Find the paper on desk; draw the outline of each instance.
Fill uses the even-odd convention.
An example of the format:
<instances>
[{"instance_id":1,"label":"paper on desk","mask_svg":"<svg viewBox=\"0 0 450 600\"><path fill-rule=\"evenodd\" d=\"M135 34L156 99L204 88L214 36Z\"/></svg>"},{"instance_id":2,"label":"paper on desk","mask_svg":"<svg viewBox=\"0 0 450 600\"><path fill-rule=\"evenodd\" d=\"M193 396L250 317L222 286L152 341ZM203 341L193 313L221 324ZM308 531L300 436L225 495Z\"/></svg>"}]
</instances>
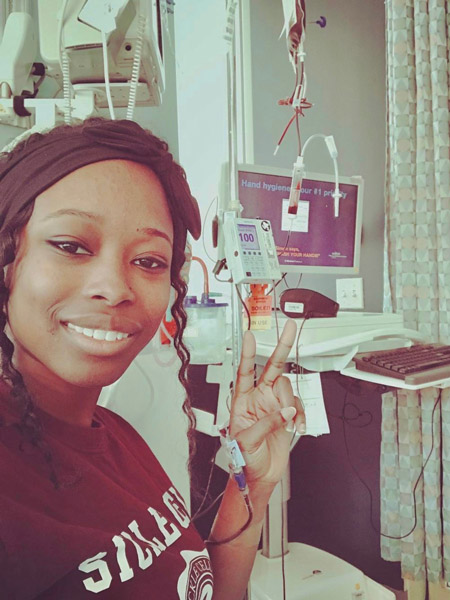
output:
<instances>
[{"instance_id":1,"label":"paper on desk","mask_svg":"<svg viewBox=\"0 0 450 600\"><path fill-rule=\"evenodd\" d=\"M307 374L285 374L290 380L293 388L294 394L300 397L303 403L305 409L306 423L306 435L317 436L330 433L329 425L324 404L320 373L309 373Z\"/></svg>"}]
</instances>

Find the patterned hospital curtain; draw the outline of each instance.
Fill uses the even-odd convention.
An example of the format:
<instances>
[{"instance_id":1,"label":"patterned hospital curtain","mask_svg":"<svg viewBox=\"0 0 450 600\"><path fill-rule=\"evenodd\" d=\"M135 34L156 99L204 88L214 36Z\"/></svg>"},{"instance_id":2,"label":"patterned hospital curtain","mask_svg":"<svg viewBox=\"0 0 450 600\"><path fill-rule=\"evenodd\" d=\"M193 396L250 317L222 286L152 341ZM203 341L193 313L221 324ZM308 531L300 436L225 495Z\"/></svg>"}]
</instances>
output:
<instances>
[{"instance_id":1,"label":"patterned hospital curtain","mask_svg":"<svg viewBox=\"0 0 450 600\"><path fill-rule=\"evenodd\" d=\"M450 226L449 39L450 21L448 0L386 0L387 54L387 122L385 280L384 310L403 313L405 326L419 331L433 341L450 342ZM430 598L436 597L431 589L450 578L450 391L428 388L419 392L402 390L383 395L383 408L381 467L381 532L381 550L386 560L401 561L402 575L411 584L409 598L425 598L426 582L430 587Z\"/></svg>"},{"instance_id":2,"label":"patterned hospital curtain","mask_svg":"<svg viewBox=\"0 0 450 600\"><path fill-rule=\"evenodd\" d=\"M385 309L403 313L406 326L417 329L432 339L450 343L450 211L449 70L449 33L450 25L447 0L386 0L387 26L387 104L386 231Z\"/></svg>"},{"instance_id":3,"label":"patterned hospital curtain","mask_svg":"<svg viewBox=\"0 0 450 600\"><path fill-rule=\"evenodd\" d=\"M384 394L382 411L383 421L380 481L381 485L381 554L386 560L401 561L402 575L404 579L437 583L450 580L450 388L442 391L435 388L426 388L418 393L404 390Z\"/></svg>"}]
</instances>

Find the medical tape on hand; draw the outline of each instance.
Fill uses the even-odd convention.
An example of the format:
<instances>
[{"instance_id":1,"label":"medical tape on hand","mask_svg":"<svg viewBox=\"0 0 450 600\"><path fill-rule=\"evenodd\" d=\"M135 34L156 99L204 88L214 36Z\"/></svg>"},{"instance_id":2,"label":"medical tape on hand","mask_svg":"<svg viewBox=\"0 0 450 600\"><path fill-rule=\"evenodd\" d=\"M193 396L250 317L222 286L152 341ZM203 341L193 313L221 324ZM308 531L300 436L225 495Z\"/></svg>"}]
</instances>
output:
<instances>
[{"instance_id":1,"label":"medical tape on hand","mask_svg":"<svg viewBox=\"0 0 450 600\"><path fill-rule=\"evenodd\" d=\"M228 457L230 461L230 465L234 471L238 471L247 464L245 462L237 441L228 437L225 440L225 447Z\"/></svg>"}]
</instances>

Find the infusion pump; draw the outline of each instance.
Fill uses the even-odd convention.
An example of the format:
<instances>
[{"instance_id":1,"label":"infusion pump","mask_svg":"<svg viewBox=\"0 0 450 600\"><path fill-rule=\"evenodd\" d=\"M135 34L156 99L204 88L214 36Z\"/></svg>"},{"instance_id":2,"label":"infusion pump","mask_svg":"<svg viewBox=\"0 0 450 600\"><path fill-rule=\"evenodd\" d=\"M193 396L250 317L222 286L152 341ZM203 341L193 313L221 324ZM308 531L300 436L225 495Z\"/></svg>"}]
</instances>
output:
<instances>
[{"instance_id":1,"label":"infusion pump","mask_svg":"<svg viewBox=\"0 0 450 600\"><path fill-rule=\"evenodd\" d=\"M226 260L234 283L251 283L277 280L281 278L281 273L279 264L270 221L257 219L236 218L234 213L225 213L223 227Z\"/></svg>"}]
</instances>

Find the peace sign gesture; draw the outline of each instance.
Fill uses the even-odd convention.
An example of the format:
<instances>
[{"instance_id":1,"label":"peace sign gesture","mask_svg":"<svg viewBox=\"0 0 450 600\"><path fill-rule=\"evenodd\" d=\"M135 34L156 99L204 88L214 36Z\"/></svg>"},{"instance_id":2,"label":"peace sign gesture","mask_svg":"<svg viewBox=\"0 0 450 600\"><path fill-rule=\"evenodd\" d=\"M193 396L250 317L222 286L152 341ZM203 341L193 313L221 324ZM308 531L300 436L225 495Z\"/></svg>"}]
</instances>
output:
<instances>
[{"instance_id":1,"label":"peace sign gesture","mask_svg":"<svg viewBox=\"0 0 450 600\"><path fill-rule=\"evenodd\" d=\"M246 477L249 484L253 481L275 484L280 480L287 465L293 425L300 434L305 432L305 416L299 398L294 396L291 384L288 378L282 376L284 365L296 337L296 323L290 319L286 324L275 349L265 366L255 386L254 379L256 344L253 334L248 331L244 333L241 357L231 409L230 433L238 442L246 463ZM286 431L287 427L291 432Z\"/></svg>"}]
</instances>

